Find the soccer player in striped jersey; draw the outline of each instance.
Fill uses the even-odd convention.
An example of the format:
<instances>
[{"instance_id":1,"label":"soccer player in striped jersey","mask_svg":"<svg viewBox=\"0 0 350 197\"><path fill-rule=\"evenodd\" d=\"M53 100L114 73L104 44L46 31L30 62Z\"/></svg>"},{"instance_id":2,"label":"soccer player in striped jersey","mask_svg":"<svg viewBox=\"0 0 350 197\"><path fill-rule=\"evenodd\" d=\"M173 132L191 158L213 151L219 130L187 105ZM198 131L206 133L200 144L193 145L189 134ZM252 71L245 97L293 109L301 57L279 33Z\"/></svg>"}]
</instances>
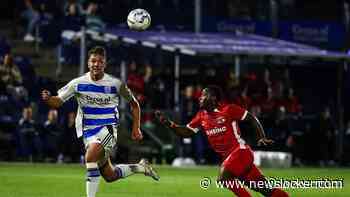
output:
<instances>
[{"instance_id":1,"label":"soccer player in striped jersey","mask_svg":"<svg viewBox=\"0 0 350 197\"><path fill-rule=\"evenodd\" d=\"M131 175L137 173L141 173L154 179L159 181L159 177L146 160L142 159L139 163L133 164L122 164L113 166L110 159L110 154L117 141L117 129L119 122L119 114L117 109L119 102L119 95L130 103L133 119L131 139L138 141L142 140L143 136L140 129L140 109L139 104L125 83L114 77L104 72L106 65L106 53L104 48L98 46L91 49L88 54L88 64L89 72L80 77L74 79L65 86L59 90L57 96L51 96L49 91L43 90L41 94L43 100L52 108L58 108L66 101L72 97L75 97L78 103L78 110L76 120L76 130L78 138L82 136L86 149L85 158L87 171L86 186L87 197L95 197L96 193L98 189L99 181L101 175L108 183Z\"/></svg>"},{"instance_id":2,"label":"soccer player in striped jersey","mask_svg":"<svg viewBox=\"0 0 350 197\"><path fill-rule=\"evenodd\" d=\"M247 186L261 185L256 181L266 181L265 177L253 163L253 153L251 149L240 136L240 131L238 123L241 121L245 121L249 123L255 128L258 138L258 145L268 145L274 142L266 137L263 128L258 119L246 110L236 105L220 103L222 99L222 93L220 88L215 86L210 86L203 90L199 102L201 110L197 113L190 123L185 126L178 125L164 116L162 112L156 110L156 115L161 123L174 131L178 135L182 137L188 137L197 132L201 128L206 135L211 146L222 160L218 181L225 182L230 181L228 188L239 197L251 197L249 193L240 183L248 184ZM282 190L277 188L271 188L267 185L260 187L252 187L251 189L257 191L266 196L281 197L285 197L289 195Z\"/></svg>"}]
</instances>

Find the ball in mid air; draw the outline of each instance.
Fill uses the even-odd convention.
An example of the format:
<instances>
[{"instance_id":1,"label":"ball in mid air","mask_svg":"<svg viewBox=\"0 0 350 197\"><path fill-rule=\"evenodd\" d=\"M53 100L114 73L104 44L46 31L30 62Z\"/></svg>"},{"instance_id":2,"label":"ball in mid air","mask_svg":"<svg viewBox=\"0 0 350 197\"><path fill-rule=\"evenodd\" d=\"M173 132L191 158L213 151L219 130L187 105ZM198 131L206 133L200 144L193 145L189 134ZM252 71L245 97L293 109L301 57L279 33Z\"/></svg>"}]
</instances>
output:
<instances>
[{"instance_id":1,"label":"ball in mid air","mask_svg":"<svg viewBox=\"0 0 350 197\"><path fill-rule=\"evenodd\" d=\"M129 12L127 19L127 23L130 29L140 31L146 30L150 25L151 23L151 17L149 13L146 10L142 9L138 8L140 9L135 9Z\"/></svg>"}]
</instances>

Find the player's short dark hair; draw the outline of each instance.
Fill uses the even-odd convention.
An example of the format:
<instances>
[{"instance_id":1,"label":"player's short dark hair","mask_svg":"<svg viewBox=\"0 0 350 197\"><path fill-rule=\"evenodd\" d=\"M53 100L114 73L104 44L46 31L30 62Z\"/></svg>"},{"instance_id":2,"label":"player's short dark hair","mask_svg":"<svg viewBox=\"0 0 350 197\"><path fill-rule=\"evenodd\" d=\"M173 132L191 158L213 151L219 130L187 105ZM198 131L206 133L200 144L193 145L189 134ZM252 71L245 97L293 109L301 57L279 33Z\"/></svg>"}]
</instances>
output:
<instances>
[{"instance_id":1,"label":"player's short dark hair","mask_svg":"<svg viewBox=\"0 0 350 197\"><path fill-rule=\"evenodd\" d=\"M208 91L211 96L215 96L217 100L218 101L222 101L224 98L222 89L218 86L214 85L209 85L207 88Z\"/></svg>"},{"instance_id":2,"label":"player's short dark hair","mask_svg":"<svg viewBox=\"0 0 350 197\"><path fill-rule=\"evenodd\" d=\"M92 54L98 55L102 55L100 56L106 57L106 51L104 47L100 46L97 46L93 47L93 48L89 50L88 55L89 58Z\"/></svg>"}]
</instances>

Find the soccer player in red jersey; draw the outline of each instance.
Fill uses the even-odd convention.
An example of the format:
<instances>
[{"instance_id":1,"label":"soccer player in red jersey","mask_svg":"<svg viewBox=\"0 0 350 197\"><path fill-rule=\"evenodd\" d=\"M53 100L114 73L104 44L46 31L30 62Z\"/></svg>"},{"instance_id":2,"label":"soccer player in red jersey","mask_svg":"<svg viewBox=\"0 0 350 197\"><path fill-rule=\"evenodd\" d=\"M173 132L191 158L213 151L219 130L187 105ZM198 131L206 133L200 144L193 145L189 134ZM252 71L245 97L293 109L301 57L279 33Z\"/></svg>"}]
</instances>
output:
<instances>
[{"instance_id":1,"label":"soccer player in red jersey","mask_svg":"<svg viewBox=\"0 0 350 197\"><path fill-rule=\"evenodd\" d=\"M267 180L253 162L254 158L253 153L251 149L240 136L240 131L238 122L245 121L252 125L255 129L258 137L258 145L268 145L273 143L272 139L267 139L262 126L258 119L246 110L236 105L221 103L222 95L221 88L214 86L203 89L199 102L201 110L197 113L190 123L185 126L178 125L166 117L161 111L156 111L156 115L158 119L162 124L175 131L176 134L182 137L188 137L197 132L198 128L202 128L206 135L211 146L222 159L218 181L231 181L231 183L237 183L227 188L240 197L251 197L250 193L235 180L239 180L255 191L259 192L265 196L280 197L285 197L289 196L286 192L278 188L272 188L265 185L265 187L256 187L262 184L251 184L249 183Z\"/></svg>"}]
</instances>

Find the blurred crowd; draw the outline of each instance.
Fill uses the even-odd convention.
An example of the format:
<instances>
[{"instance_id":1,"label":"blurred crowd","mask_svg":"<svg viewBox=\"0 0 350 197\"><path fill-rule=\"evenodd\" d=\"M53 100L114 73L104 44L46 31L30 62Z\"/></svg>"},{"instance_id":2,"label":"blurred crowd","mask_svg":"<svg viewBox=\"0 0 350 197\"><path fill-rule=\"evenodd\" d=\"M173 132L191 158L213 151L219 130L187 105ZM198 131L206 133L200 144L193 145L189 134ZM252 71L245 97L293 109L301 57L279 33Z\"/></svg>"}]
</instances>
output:
<instances>
[{"instance_id":1,"label":"blurred crowd","mask_svg":"<svg viewBox=\"0 0 350 197\"><path fill-rule=\"evenodd\" d=\"M342 161L337 160L336 156L336 136L338 127L335 122L334 116L331 112L330 106L326 105L312 114L306 115L303 112L303 106L293 87L293 81L289 78L288 69L286 69L281 73L275 72L273 76L267 68L262 73L249 73L239 78L237 78L233 72L228 72L227 77L220 86L223 87L227 103L234 103L248 110L261 120L266 132L267 136L275 141L274 145L266 149L256 146L256 136L253 130L243 123L241 125L241 132L245 140L255 149L292 152L293 156L293 165L318 165L323 166L327 165L332 166ZM196 158L196 162L205 163L214 158L208 147L205 136L200 134L195 136L190 140L187 139L180 142L184 148L180 151L184 156ZM197 104L201 89L207 85L206 83L194 85L187 85L183 92L181 107L182 112L181 117L183 123L188 123L198 110L198 104Z\"/></svg>"},{"instance_id":2,"label":"blurred crowd","mask_svg":"<svg viewBox=\"0 0 350 197\"><path fill-rule=\"evenodd\" d=\"M16 18L17 23L26 25L24 36L24 41L32 42L36 39L40 39L45 38L44 42L56 44L59 40L61 29L80 30L81 25L85 25L89 29L100 31L104 31L106 26L106 25L102 18L100 9L102 5L97 1L89 1L67 0L62 3L62 1L32 0L21 0L16 5L16 12L22 17Z\"/></svg>"},{"instance_id":3,"label":"blurred crowd","mask_svg":"<svg viewBox=\"0 0 350 197\"><path fill-rule=\"evenodd\" d=\"M217 73L210 73L215 76L220 75L220 79L216 84L222 87L226 96L226 102L236 104L247 109L261 120L268 136L274 140L275 144L267 150L292 152L294 165L314 164L321 165L335 165L339 160L335 157L336 137L338 130L331 107L327 105L307 115L303 113L303 104L297 92L292 85L294 81L290 78L289 69L285 68L280 70L266 68L260 71L251 71L238 76L230 69ZM76 103L72 100L60 111L49 109L41 102L39 97L40 89L46 88L54 92L63 85L51 80L36 75L29 60L24 62L23 58L13 57L9 50L2 55L2 63L0 67L0 105L1 109L0 120L0 140L4 141L0 159L34 161L49 161L59 162L80 161L83 149L81 139L77 139L75 135L74 126ZM142 122L143 127L150 130L161 137L158 125L153 116L154 109L164 109L174 113L173 76L168 67L155 66L149 61L139 62L131 59L127 64L127 77L126 82L139 101L143 109ZM213 82L206 77L198 78L198 73L191 75L184 75L182 84L179 120L183 124L188 123L198 110L198 99L203 88ZM210 151L205 136L198 134L191 138L185 139L177 139L177 155L195 158L198 163L208 163L215 162L217 158ZM242 134L248 143L257 150L255 133L246 125L242 124ZM350 136L347 128L345 140ZM111 72L117 76L121 74Z\"/></svg>"},{"instance_id":4,"label":"blurred crowd","mask_svg":"<svg viewBox=\"0 0 350 197\"><path fill-rule=\"evenodd\" d=\"M61 114L66 117L60 117L57 110L50 110L44 107L39 107L44 105L39 101L39 93L41 88L55 88L56 85L50 80L36 75L32 64L29 59L19 56L13 56L11 53L11 47L4 41L0 46L3 52L0 56L1 61L0 68L0 137L1 144L0 159L3 160L32 161L53 161L57 162L70 161L80 161L82 153L81 141L76 138L74 125L75 115L74 109Z\"/></svg>"},{"instance_id":5,"label":"blurred crowd","mask_svg":"<svg viewBox=\"0 0 350 197\"><path fill-rule=\"evenodd\" d=\"M248 72L240 76L236 76L235 72L229 69L222 72L213 74L216 76L221 75L220 79L215 84L220 85L225 93L226 98L225 102L234 103L248 110L261 120L268 136L274 140L275 144L267 150L281 151L285 151L293 153L293 161L295 165L334 165L341 161L336 156L336 135L339 129L335 121L334 110L331 106L326 103L321 104L318 109L311 113L305 114L299 96L293 86L293 81L290 76L289 68L277 69L266 69L259 71ZM166 74L166 71L154 66L148 62L142 64L131 60L128 66L128 70L127 83L140 102L144 111L142 120L144 125L156 133L159 132L153 119L153 114L154 109L167 109L173 112L174 107L172 82L173 76ZM212 83L207 76L199 80L195 72L193 75L180 77L184 81L181 86L180 115L179 121L186 125L199 109L198 104L198 100L204 87ZM177 154L181 156L195 158L198 163L206 163L215 162L217 158L210 151L205 135L198 134L193 137L186 139L177 138ZM248 143L256 149L261 149L256 144L256 139L254 131L246 125L242 124L242 133ZM206 73L206 68L201 68L196 72ZM316 104L308 104L315 107Z\"/></svg>"},{"instance_id":6,"label":"blurred crowd","mask_svg":"<svg viewBox=\"0 0 350 197\"><path fill-rule=\"evenodd\" d=\"M142 106L142 125L163 139L164 132L154 120L153 113L154 109L165 109L181 123L188 123L198 110L198 99L204 86L214 83L223 88L228 103L234 103L247 109L261 120L267 134L276 143L267 150L292 152L294 165L333 165L346 162L350 148L350 120L346 124L344 140L345 150L341 160L335 156L336 138L340 126L336 124L334 107L327 102L316 105L312 99L307 99L310 95L295 86L298 79L292 78L288 67L277 69L269 67L242 72L239 74L224 65L224 69L209 65L185 70L193 64L185 61L181 77L181 99L179 104L180 110L179 114L174 114L174 79L172 63L167 62L169 57L158 61L156 57L141 61L137 58L128 56L126 82ZM28 57L14 56L6 39L0 37L0 160L40 161L55 162L78 162L82 160L83 149L81 139L76 139L74 125L76 103L71 101L58 111L49 109L39 100L40 89L46 88L54 92L63 84L54 80L36 75L34 67ZM64 1L34 0L16 0L16 18L18 24L25 24L23 39L29 43L39 38L55 45L61 42L60 35L62 29L79 30L83 24L88 28L101 32L112 26L124 27L127 14L131 8L146 8L152 15L152 27L162 31L166 23L168 29L185 30L193 29L193 21L185 19L193 18L193 1L177 0L168 1L122 0L118 1L108 0L68 0ZM268 8L262 9L258 6L269 5L262 3L253 4L253 1L226 0L221 4L214 1L203 1L205 5L203 11L207 15L228 18L250 19L257 18L264 20L268 17ZM198 163L214 163L217 159L209 148L205 136L198 132L194 137L185 139L176 138L176 155L195 158ZM107 51L116 59L109 61L112 75L120 76L120 59L126 51L122 49L117 51ZM255 134L249 126L241 124L242 134L248 143L257 150ZM78 59L77 48L64 52ZM67 60L66 63L77 64L77 62ZM315 106L313 110L304 110L311 106ZM254 9L265 11L257 14ZM142 56L140 52L134 54Z\"/></svg>"},{"instance_id":7,"label":"blurred crowd","mask_svg":"<svg viewBox=\"0 0 350 197\"><path fill-rule=\"evenodd\" d=\"M24 40L29 41L34 41L36 33L40 36L47 37L52 40L59 40L58 32L63 29L80 30L81 25L85 25L88 29L92 29L101 32L105 31L107 27L111 28L116 27L126 27L126 17L131 10L137 8L142 8L148 10L152 17L152 28L159 30L183 30L190 31L194 29L194 20L187 19L194 19L194 13L195 1L177 0L164 1L158 0L154 0L150 1L142 0L133 1L129 0L69 0L16 0L15 9L13 18L19 24L25 24ZM277 15L280 20L299 20L312 19L342 22L342 3L338 2L320 1L317 5L318 9L314 9L314 2L307 2L300 0L282 0L278 1L262 0L226 0L218 1L202 0L202 14L207 17L202 20L247 20L270 21L273 17L270 10L278 9ZM41 30L36 32L36 26ZM277 8L272 8L274 3ZM327 10L326 14L323 10Z\"/></svg>"},{"instance_id":8,"label":"blurred crowd","mask_svg":"<svg viewBox=\"0 0 350 197\"><path fill-rule=\"evenodd\" d=\"M26 26L23 39L29 42L35 41L35 39L44 39L44 43L58 44L61 30L80 30L82 25L89 29L104 33L107 27L126 27L126 17L131 10L137 8L143 8L152 13L152 26L157 29L162 30L165 25L171 29L175 29L182 30L186 27L192 26L192 21L186 20L186 17L193 17L193 1L188 1L176 0L165 3L157 0L153 1L149 1L141 0L137 1L123 0L119 1L107 0L68 0L62 1L56 0L52 1L46 0L17 0L16 3L14 20L17 24Z\"/></svg>"},{"instance_id":9,"label":"blurred crowd","mask_svg":"<svg viewBox=\"0 0 350 197\"><path fill-rule=\"evenodd\" d=\"M17 160L30 161L39 161L63 163L64 162L84 162L82 142L81 139L77 139L75 132L75 112L70 112L66 115L65 120L61 123L58 116L58 111L54 109L49 110L46 120L43 122L37 122L33 116L33 106L27 106L23 108L22 116L18 122L14 135L14 142L16 146L16 154Z\"/></svg>"}]
</instances>

